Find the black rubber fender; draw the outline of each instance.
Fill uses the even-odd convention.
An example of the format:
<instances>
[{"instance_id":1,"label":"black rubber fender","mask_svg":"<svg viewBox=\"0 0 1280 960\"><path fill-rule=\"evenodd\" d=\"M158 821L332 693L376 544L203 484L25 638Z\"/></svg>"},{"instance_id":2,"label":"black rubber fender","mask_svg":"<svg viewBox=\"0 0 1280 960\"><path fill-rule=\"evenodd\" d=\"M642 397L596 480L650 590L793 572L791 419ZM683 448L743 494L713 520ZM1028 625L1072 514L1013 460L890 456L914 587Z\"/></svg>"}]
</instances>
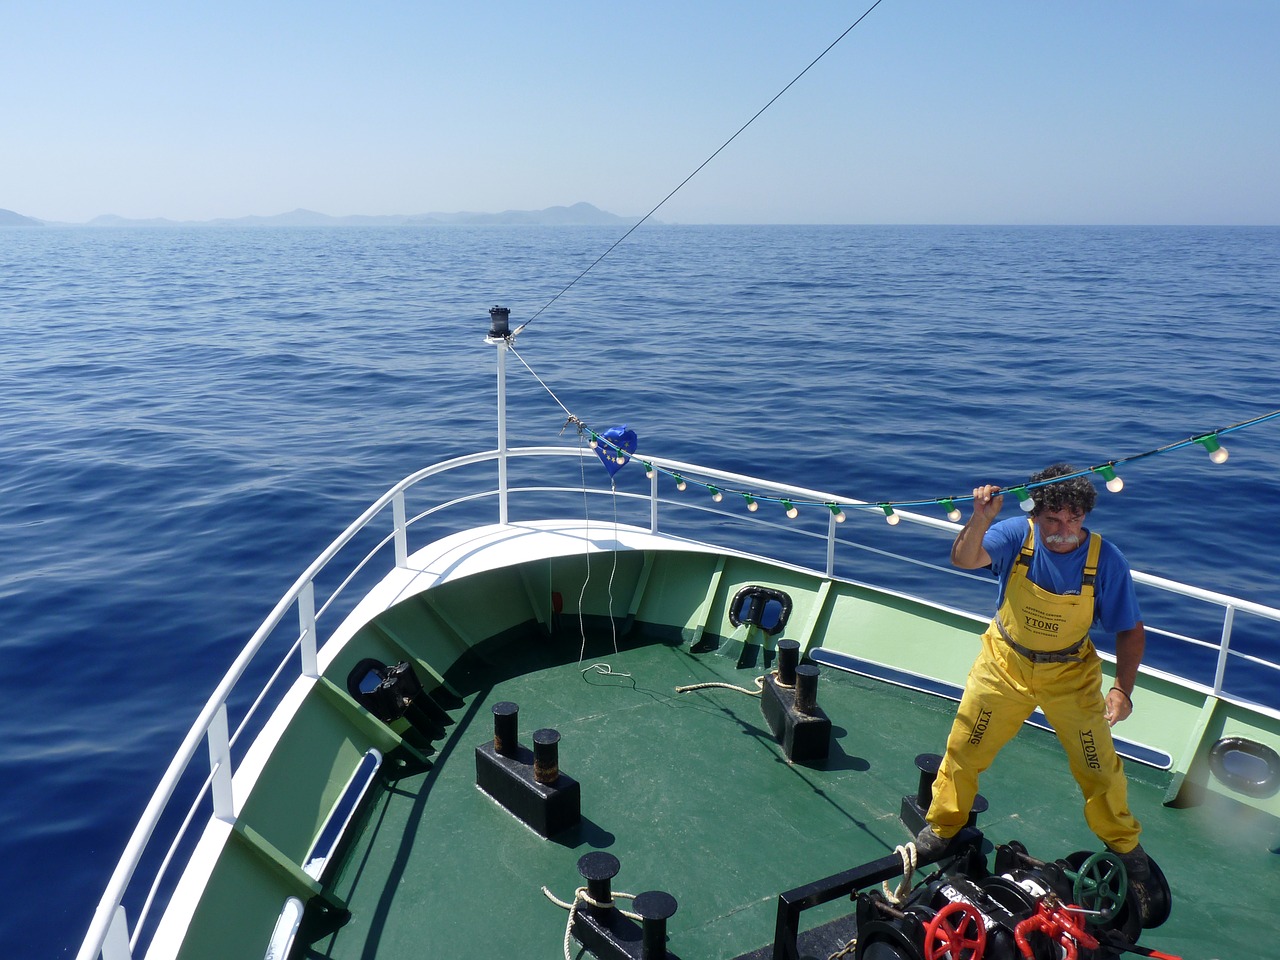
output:
<instances>
[{"instance_id":1,"label":"black rubber fender","mask_svg":"<svg viewBox=\"0 0 1280 960\"><path fill-rule=\"evenodd\" d=\"M1251 797L1268 798L1280 791L1280 754L1269 746L1244 737L1227 737L1218 740L1209 750L1208 759L1210 771L1219 782L1231 789ZM1228 769L1228 758L1233 752L1254 758L1261 762L1265 772L1255 776Z\"/></svg>"}]
</instances>

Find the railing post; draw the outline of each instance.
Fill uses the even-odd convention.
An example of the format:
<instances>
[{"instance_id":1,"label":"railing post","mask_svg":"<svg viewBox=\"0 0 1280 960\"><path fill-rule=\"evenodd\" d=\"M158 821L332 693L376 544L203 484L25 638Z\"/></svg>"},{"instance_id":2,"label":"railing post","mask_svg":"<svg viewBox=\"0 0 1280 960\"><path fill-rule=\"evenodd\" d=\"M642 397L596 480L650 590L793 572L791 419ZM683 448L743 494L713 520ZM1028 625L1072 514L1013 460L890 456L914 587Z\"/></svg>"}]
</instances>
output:
<instances>
[{"instance_id":1,"label":"railing post","mask_svg":"<svg viewBox=\"0 0 1280 960\"><path fill-rule=\"evenodd\" d=\"M303 676L314 678L319 677L317 653L314 582L309 580L303 587L298 596L298 603L302 672Z\"/></svg>"},{"instance_id":2,"label":"railing post","mask_svg":"<svg viewBox=\"0 0 1280 960\"><path fill-rule=\"evenodd\" d=\"M650 479L651 514L650 519L651 523L650 530L650 534L657 534L658 530L658 481L659 473L655 468Z\"/></svg>"},{"instance_id":3,"label":"railing post","mask_svg":"<svg viewBox=\"0 0 1280 960\"><path fill-rule=\"evenodd\" d=\"M212 777L212 793L214 817L229 823L235 820L233 795L229 732L226 705L224 701L220 706L209 725L207 736Z\"/></svg>"},{"instance_id":4,"label":"railing post","mask_svg":"<svg viewBox=\"0 0 1280 960\"><path fill-rule=\"evenodd\" d=\"M127 917L123 905L117 905L101 947L101 960L133 960L129 941Z\"/></svg>"},{"instance_id":5,"label":"railing post","mask_svg":"<svg viewBox=\"0 0 1280 960\"><path fill-rule=\"evenodd\" d=\"M1214 696L1220 696L1222 692L1226 666L1229 653L1230 636L1232 631L1235 609L1234 605L1228 604L1225 609L1224 621L1213 687Z\"/></svg>"},{"instance_id":6,"label":"railing post","mask_svg":"<svg viewBox=\"0 0 1280 960\"><path fill-rule=\"evenodd\" d=\"M506 414L506 392L505 359L508 343L504 340L498 344L498 443L499 457L498 461L499 479L499 523L505 525L508 521L508 496Z\"/></svg>"},{"instance_id":7,"label":"railing post","mask_svg":"<svg viewBox=\"0 0 1280 960\"><path fill-rule=\"evenodd\" d=\"M506 384L505 371L506 351L515 338L509 327L509 307L495 306L490 308L491 328L484 342L496 345L498 350L497 359L498 475L499 523L505 525L508 521L508 492L507 463L508 455L506 431Z\"/></svg>"},{"instance_id":8,"label":"railing post","mask_svg":"<svg viewBox=\"0 0 1280 960\"><path fill-rule=\"evenodd\" d=\"M835 513L830 513L828 519L827 550L826 575L828 579L834 578L835 551L836 543L836 527L837 523Z\"/></svg>"},{"instance_id":9,"label":"railing post","mask_svg":"<svg viewBox=\"0 0 1280 960\"><path fill-rule=\"evenodd\" d=\"M394 538L395 560L397 568L407 568L407 544L406 509L404 491L399 491L393 497Z\"/></svg>"}]
</instances>

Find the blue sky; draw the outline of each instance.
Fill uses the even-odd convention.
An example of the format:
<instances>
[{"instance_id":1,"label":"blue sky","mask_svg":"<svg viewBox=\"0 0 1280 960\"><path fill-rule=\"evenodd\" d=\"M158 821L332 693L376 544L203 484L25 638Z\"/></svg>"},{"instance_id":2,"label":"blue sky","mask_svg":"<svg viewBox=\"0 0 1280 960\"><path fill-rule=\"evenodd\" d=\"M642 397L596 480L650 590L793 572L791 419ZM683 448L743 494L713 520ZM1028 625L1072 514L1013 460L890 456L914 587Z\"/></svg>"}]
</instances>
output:
<instances>
[{"instance_id":1,"label":"blue sky","mask_svg":"<svg viewBox=\"0 0 1280 960\"><path fill-rule=\"evenodd\" d=\"M278 2L7 2L0 10L0 207L42 219L81 222L100 214L188 219L274 214L301 207L336 215L527 209L585 201L624 216L646 213L872 3L650 0L638 3ZM870 16L656 215L667 222L894 223L1280 223L1280 4L1272 0L944 0L884 0Z\"/></svg>"}]
</instances>

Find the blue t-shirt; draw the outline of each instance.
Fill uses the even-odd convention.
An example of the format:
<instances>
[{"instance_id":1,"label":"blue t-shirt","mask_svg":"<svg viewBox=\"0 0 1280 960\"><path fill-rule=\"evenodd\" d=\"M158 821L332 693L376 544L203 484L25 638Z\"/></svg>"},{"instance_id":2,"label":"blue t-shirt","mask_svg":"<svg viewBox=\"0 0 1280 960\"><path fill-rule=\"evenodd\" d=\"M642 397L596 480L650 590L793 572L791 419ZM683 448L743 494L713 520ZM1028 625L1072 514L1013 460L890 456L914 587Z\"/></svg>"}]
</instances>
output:
<instances>
[{"instance_id":1,"label":"blue t-shirt","mask_svg":"<svg viewBox=\"0 0 1280 960\"><path fill-rule=\"evenodd\" d=\"M1114 633L1132 628L1142 619L1128 563L1119 549L1103 538L1094 585L1095 593L1094 622L1107 632ZM1027 577L1038 586L1055 594L1066 595L1079 594L1088 550L1088 529L1083 530L1085 540L1077 549L1065 554L1054 553L1042 544L1037 526L1035 547ZM1028 531L1027 518L1012 518L993 524L984 535L983 547L992 559L992 570L1000 581L998 604L1002 602L1011 569Z\"/></svg>"}]
</instances>

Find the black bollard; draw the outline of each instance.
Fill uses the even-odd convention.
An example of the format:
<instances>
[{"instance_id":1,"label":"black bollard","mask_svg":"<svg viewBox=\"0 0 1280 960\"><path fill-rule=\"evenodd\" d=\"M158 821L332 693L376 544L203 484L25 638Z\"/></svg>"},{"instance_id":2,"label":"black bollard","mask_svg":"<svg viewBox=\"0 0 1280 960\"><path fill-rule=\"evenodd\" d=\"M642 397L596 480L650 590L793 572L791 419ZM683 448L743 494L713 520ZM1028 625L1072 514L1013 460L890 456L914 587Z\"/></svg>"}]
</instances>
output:
<instances>
[{"instance_id":1,"label":"black bollard","mask_svg":"<svg viewBox=\"0 0 1280 960\"><path fill-rule=\"evenodd\" d=\"M634 901L635 912L642 917L642 931L641 960L665 960L667 953L666 949L667 921L677 911L677 902L674 897L664 891L650 891L638 895Z\"/></svg>"},{"instance_id":2,"label":"black bollard","mask_svg":"<svg viewBox=\"0 0 1280 960\"><path fill-rule=\"evenodd\" d=\"M797 711L804 715L809 716L814 714L816 707L816 689L820 671L818 666L811 664L804 664L797 667L795 671L795 706Z\"/></svg>"},{"instance_id":3,"label":"black bollard","mask_svg":"<svg viewBox=\"0 0 1280 960\"><path fill-rule=\"evenodd\" d=\"M927 753L915 756L915 763L919 771L918 789L916 796L916 802L921 809L927 809L932 801L932 787L939 769L941 758L938 754Z\"/></svg>"},{"instance_id":4,"label":"black bollard","mask_svg":"<svg viewBox=\"0 0 1280 960\"><path fill-rule=\"evenodd\" d=\"M799 653L800 645L798 641L788 639L779 641L777 645L777 679L780 684L787 687L794 687L796 683L796 669L799 659Z\"/></svg>"},{"instance_id":5,"label":"black bollard","mask_svg":"<svg viewBox=\"0 0 1280 960\"><path fill-rule=\"evenodd\" d=\"M533 771L535 781L540 784L553 785L559 777L558 754L558 746L560 735L557 730L544 728L533 732Z\"/></svg>"},{"instance_id":6,"label":"black bollard","mask_svg":"<svg viewBox=\"0 0 1280 960\"><path fill-rule=\"evenodd\" d=\"M501 756L510 757L516 756L518 748L518 705L513 702L503 701L494 705L492 709L494 717L494 751Z\"/></svg>"},{"instance_id":7,"label":"black bollard","mask_svg":"<svg viewBox=\"0 0 1280 960\"><path fill-rule=\"evenodd\" d=\"M825 713L816 703L816 685L820 668L811 663L797 665L791 672L791 683L786 682L783 675L784 658L799 654L796 641L779 641L778 674L766 674L761 695L761 711L789 762L812 762L826 759L829 753L832 725ZM785 644L793 645L794 653L788 653Z\"/></svg>"},{"instance_id":8,"label":"black bollard","mask_svg":"<svg viewBox=\"0 0 1280 960\"><path fill-rule=\"evenodd\" d=\"M914 796L908 795L903 797L900 812L900 819L910 832L915 834L924 826L926 814L932 802L933 785L939 770L942 757L936 754L926 753L915 756L915 763L919 771L917 792ZM988 810L989 802L982 794L976 794L973 800L966 826L976 829L978 816Z\"/></svg>"},{"instance_id":9,"label":"black bollard","mask_svg":"<svg viewBox=\"0 0 1280 960\"><path fill-rule=\"evenodd\" d=\"M581 822L579 782L560 770L558 752L559 732L548 729L535 730L533 750L518 743L518 705L504 700L494 705L494 737L476 748L476 786L542 837L550 837Z\"/></svg>"},{"instance_id":10,"label":"black bollard","mask_svg":"<svg viewBox=\"0 0 1280 960\"><path fill-rule=\"evenodd\" d=\"M617 857L606 852L597 851L586 854L579 859L577 867L581 877L587 881L587 894L595 903L612 905L611 880L620 871L620 862Z\"/></svg>"}]
</instances>

